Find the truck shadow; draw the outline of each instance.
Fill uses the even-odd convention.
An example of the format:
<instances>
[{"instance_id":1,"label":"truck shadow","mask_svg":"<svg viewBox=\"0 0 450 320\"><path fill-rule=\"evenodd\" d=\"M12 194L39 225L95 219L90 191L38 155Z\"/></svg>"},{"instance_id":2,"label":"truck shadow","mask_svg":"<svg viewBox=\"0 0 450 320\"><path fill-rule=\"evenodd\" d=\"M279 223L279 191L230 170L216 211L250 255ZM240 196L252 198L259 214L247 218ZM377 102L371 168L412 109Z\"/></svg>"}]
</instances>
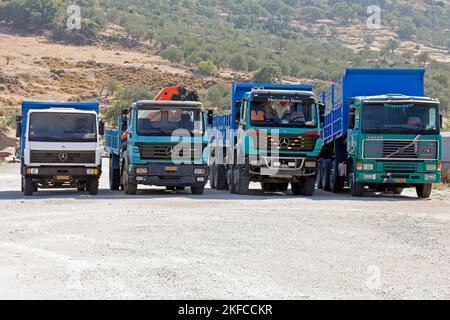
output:
<instances>
[{"instance_id":1,"label":"truck shadow","mask_svg":"<svg viewBox=\"0 0 450 320\"><path fill-rule=\"evenodd\" d=\"M111 201L122 200L141 200L145 199L152 200L176 198L178 199L182 198L199 201L219 200L226 201L249 201L256 200L261 201L278 200L333 201L355 201L359 202L402 201L425 201L412 196L404 195L397 195L385 193L377 193L367 192L363 198L356 198L351 196L349 192L345 192L338 194L317 190L313 197L295 196L289 191L285 192L265 192L260 189L251 189L247 195L240 195L232 194L227 191L219 191L211 189L206 189L204 195L192 195L188 189L184 191L172 192L163 189L149 188L139 190L135 196L126 195L120 191L111 191L107 189L101 189L98 195L94 196L86 193L81 193L74 190L44 190L37 192L31 197L26 197L19 191L0 191L0 201L20 200L22 201L45 200L62 200L67 199L85 201L107 200Z\"/></svg>"}]
</instances>

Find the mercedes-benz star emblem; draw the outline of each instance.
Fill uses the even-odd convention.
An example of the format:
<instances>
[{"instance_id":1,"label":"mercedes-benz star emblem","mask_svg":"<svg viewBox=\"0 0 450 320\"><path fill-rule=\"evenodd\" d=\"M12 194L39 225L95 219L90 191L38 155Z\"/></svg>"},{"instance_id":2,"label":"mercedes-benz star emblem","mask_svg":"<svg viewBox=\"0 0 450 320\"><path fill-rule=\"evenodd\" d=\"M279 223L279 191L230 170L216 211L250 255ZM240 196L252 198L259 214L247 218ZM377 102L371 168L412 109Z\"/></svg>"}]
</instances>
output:
<instances>
[{"instance_id":1,"label":"mercedes-benz star emblem","mask_svg":"<svg viewBox=\"0 0 450 320\"><path fill-rule=\"evenodd\" d=\"M172 156L174 155L176 150L175 149L174 147L170 146L168 148L167 146L166 152L168 156Z\"/></svg>"},{"instance_id":2,"label":"mercedes-benz star emblem","mask_svg":"<svg viewBox=\"0 0 450 320\"><path fill-rule=\"evenodd\" d=\"M62 162L66 162L68 159L68 154L66 153L61 153L58 157L58 159Z\"/></svg>"},{"instance_id":3,"label":"mercedes-benz star emblem","mask_svg":"<svg viewBox=\"0 0 450 320\"><path fill-rule=\"evenodd\" d=\"M287 137L282 137L280 140L279 146L284 149L288 148L289 147L291 143L290 139L286 138Z\"/></svg>"}]
</instances>

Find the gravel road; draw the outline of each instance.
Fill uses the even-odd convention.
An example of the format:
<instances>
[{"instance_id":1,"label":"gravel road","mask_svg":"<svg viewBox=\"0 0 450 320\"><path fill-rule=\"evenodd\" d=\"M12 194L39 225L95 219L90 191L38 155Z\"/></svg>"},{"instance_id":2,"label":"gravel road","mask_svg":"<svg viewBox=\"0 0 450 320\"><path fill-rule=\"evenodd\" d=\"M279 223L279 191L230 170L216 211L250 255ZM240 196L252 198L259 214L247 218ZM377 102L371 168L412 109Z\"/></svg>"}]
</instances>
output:
<instances>
[{"instance_id":1,"label":"gravel road","mask_svg":"<svg viewBox=\"0 0 450 320\"><path fill-rule=\"evenodd\" d=\"M146 188L133 197L109 191L106 170L102 178L100 194L96 197L78 193L74 190L40 191L34 197L25 199L20 192L19 166L15 164L2 164L0 168L0 299L114 299L346 299L418 299L427 298L450 299L450 194L443 191L435 193L432 200L418 200L410 189L402 196L371 194L362 199L354 199L349 194L333 195L319 190L313 198L295 197L289 194L264 194L255 184L249 196L240 196L208 189L204 196L193 196L188 192L172 193L156 188Z\"/></svg>"}]
</instances>

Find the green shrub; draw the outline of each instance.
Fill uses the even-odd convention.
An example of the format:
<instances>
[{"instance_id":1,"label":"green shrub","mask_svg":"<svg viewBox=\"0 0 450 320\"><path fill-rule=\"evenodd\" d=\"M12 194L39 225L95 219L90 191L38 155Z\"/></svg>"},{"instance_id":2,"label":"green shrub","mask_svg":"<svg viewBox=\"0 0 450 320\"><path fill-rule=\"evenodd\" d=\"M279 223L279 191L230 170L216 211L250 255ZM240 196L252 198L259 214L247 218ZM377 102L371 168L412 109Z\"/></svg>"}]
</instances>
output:
<instances>
[{"instance_id":1,"label":"green shrub","mask_svg":"<svg viewBox=\"0 0 450 320\"><path fill-rule=\"evenodd\" d=\"M183 61L183 54L181 50L174 46L170 46L170 47L166 49L161 52L161 57L170 61L173 62L179 63Z\"/></svg>"},{"instance_id":2,"label":"green shrub","mask_svg":"<svg viewBox=\"0 0 450 320\"><path fill-rule=\"evenodd\" d=\"M201 61L197 66L197 71L202 74L207 75L212 75L216 74L218 70L216 66L210 61Z\"/></svg>"}]
</instances>

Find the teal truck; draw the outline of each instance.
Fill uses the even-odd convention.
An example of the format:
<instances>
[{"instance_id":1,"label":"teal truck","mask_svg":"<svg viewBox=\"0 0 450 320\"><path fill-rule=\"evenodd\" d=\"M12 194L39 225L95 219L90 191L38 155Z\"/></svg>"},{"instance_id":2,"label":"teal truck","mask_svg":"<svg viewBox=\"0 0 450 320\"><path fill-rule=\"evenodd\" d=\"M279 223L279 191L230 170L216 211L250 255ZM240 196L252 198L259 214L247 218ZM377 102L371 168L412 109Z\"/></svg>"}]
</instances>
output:
<instances>
[{"instance_id":1,"label":"teal truck","mask_svg":"<svg viewBox=\"0 0 450 320\"><path fill-rule=\"evenodd\" d=\"M317 184L319 188L337 193L342 191L345 185L349 186L353 196L362 197L365 190L388 191L401 194L404 188L415 187L419 198L430 198L433 184L441 181L441 149L442 141L440 131L442 124L438 100L424 96L424 69L347 69L340 80L322 93L321 99L325 106L325 117L321 135L323 145L319 162L319 173L317 177Z\"/></svg>"},{"instance_id":2,"label":"teal truck","mask_svg":"<svg viewBox=\"0 0 450 320\"><path fill-rule=\"evenodd\" d=\"M316 101L310 85L267 84L233 84L232 89L231 115L215 115L209 136L210 142L210 156L211 186L219 190L228 189L231 193L244 194L248 192L250 182L260 182L264 191L286 191L290 185L294 195L312 196L315 190L315 182L317 159L321 150L320 135L320 105Z\"/></svg>"},{"instance_id":3,"label":"teal truck","mask_svg":"<svg viewBox=\"0 0 450 320\"><path fill-rule=\"evenodd\" d=\"M124 109L118 121L119 129L106 128L105 133L105 150L109 155L110 160L109 169L110 190L124 190L127 195L136 195L138 185L164 186L169 190L183 190L188 186L193 194L203 194L205 186L208 180L207 151L207 140L205 134L206 122L208 118L202 108L202 104L194 101L160 101L151 100L135 102L129 109Z\"/></svg>"}]
</instances>

